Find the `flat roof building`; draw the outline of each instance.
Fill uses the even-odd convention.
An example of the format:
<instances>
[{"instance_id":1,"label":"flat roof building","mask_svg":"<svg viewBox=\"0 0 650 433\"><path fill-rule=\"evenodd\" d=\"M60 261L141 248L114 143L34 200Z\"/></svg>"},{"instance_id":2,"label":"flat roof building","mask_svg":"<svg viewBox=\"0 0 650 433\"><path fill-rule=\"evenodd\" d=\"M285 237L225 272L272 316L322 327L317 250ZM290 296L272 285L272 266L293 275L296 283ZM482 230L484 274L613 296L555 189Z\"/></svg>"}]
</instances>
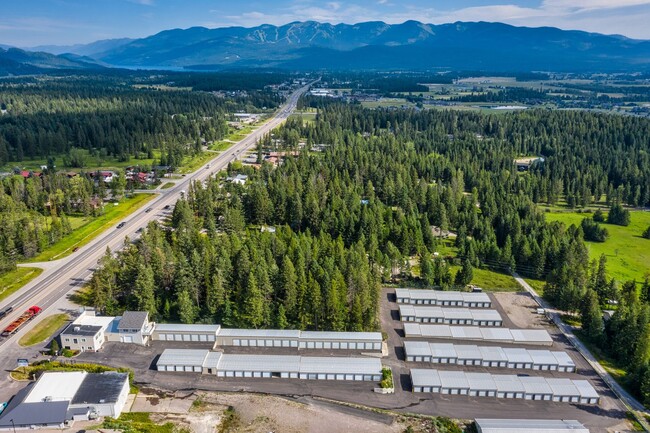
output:
<instances>
[{"instance_id":1,"label":"flat roof building","mask_svg":"<svg viewBox=\"0 0 650 433\"><path fill-rule=\"evenodd\" d=\"M562 402L577 402L585 404L598 404L599 396L591 384L585 380L559 379L549 379L542 377L507 375L495 375L487 373L476 373L457 371L426 369L411 369L412 392L428 392L455 395L465 395L483 397L510 398Z\"/></svg>"},{"instance_id":2,"label":"flat roof building","mask_svg":"<svg viewBox=\"0 0 650 433\"><path fill-rule=\"evenodd\" d=\"M86 420L101 416L119 417L125 405L129 391L128 373L107 372L98 374L81 371L74 372L44 372L35 383L29 385L15 396L0 416L0 429L17 427L21 429L45 427L52 428L62 428L71 426L75 421Z\"/></svg>"},{"instance_id":3,"label":"flat roof building","mask_svg":"<svg viewBox=\"0 0 650 433\"><path fill-rule=\"evenodd\" d=\"M157 341L174 341L197 342L215 342L218 333L220 329L220 325L199 324L166 324L158 323L155 327L152 336L152 340Z\"/></svg>"},{"instance_id":4,"label":"flat roof building","mask_svg":"<svg viewBox=\"0 0 650 433\"><path fill-rule=\"evenodd\" d=\"M291 379L324 380L377 381L381 380L382 374L382 369L380 360L376 358L336 357L313 357L293 355L272 355L226 354L204 350L166 349L160 357L157 363L158 371L191 372L197 372L215 375L220 377L259 378L284 378Z\"/></svg>"},{"instance_id":5,"label":"flat roof building","mask_svg":"<svg viewBox=\"0 0 650 433\"><path fill-rule=\"evenodd\" d=\"M475 421L478 433L589 433L589 429L576 420L541 420L519 419L476 419Z\"/></svg>"},{"instance_id":6,"label":"flat roof building","mask_svg":"<svg viewBox=\"0 0 650 433\"><path fill-rule=\"evenodd\" d=\"M484 309L480 310L465 308L447 308L436 306L427 306L404 304L399 304L400 319L405 322L432 323L454 325L462 325L481 326L498 327L502 326L503 322L499 313L495 310Z\"/></svg>"},{"instance_id":7,"label":"flat roof building","mask_svg":"<svg viewBox=\"0 0 650 433\"><path fill-rule=\"evenodd\" d=\"M543 329L525 329L491 328L472 326L451 326L447 324L437 324L406 322L403 325L406 338L414 338L421 339L423 338L440 339L472 340L500 343L552 346L553 341L549 333Z\"/></svg>"},{"instance_id":8,"label":"flat roof building","mask_svg":"<svg viewBox=\"0 0 650 433\"><path fill-rule=\"evenodd\" d=\"M262 347L339 350L382 351L382 334L378 332L339 332L317 331L282 330L244 329L236 329L222 328L218 331L215 346Z\"/></svg>"},{"instance_id":9,"label":"flat roof building","mask_svg":"<svg viewBox=\"0 0 650 433\"><path fill-rule=\"evenodd\" d=\"M491 300L487 294L479 292L471 292L449 291L421 289L397 288L395 291L397 304L426 305L453 307L478 308L490 308L492 304Z\"/></svg>"}]
</instances>

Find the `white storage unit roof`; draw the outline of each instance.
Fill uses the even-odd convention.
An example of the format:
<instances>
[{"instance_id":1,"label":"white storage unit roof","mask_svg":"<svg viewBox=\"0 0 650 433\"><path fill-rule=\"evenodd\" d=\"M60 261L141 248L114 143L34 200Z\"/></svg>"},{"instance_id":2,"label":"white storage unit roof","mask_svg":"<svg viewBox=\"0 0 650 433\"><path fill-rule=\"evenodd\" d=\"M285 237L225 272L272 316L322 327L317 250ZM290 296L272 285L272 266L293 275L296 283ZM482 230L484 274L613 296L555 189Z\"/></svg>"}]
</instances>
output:
<instances>
[{"instance_id":1,"label":"white storage unit roof","mask_svg":"<svg viewBox=\"0 0 650 433\"><path fill-rule=\"evenodd\" d=\"M203 366L204 368L208 368L217 369L222 355L222 352L216 352L210 351L212 352L209 352L204 361Z\"/></svg>"},{"instance_id":2,"label":"white storage unit roof","mask_svg":"<svg viewBox=\"0 0 650 433\"><path fill-rule=\"evenodd\" d=\"M573 380L573 383L576 387L581 396L587 398L599 398L598 394L596 391L587 380Z\"/></svg>"},{"instance_id":3,"label":"white storage unit roof","mask_svg":"<svg viewBox=\"0 0 650 433\"><path fill-rule=\"evenodd\" d=\"M512 343L532 345L544 345L549 346L554 342L547 331L542 329L514 329L495 327L465 326L456 326L445 324L436 324L412 322L404 322L403 325L406 338L432 338L474 340L481 340L502 343Z\"/></svg>"},{"instance_id":4,"label":"white storage unit roof","mask_svg":"<svg viewBox=\"0 0 650 433\"><path fill-rule=\"evenodd\" d=\"M300 330L277 330L255 329L242 329L220 328L218 335L219 336L238 338L289 338L298 339L300 336Z\"/></svg>"},{"instance_id":5,"label":"white storage unit roof","mask_svg":"<svg viewBox=\"0 0 650 433\"><path fill-rule=\"evenodd\" d=\"M540 420L518 419L476 419L475 421L478 428L478 433L589 433L590 430L576 420Z\"/></svg>"},{"instance_id":6,"label":"white storage unit roof","mask_svg":"<svg viewBox=\"0 0 650 433\"><path fill-rule=\"evenodd\" d=\"M485 309L452 308L424 305L399 304L400 319L405 322L411 321L422 322L439 322L443 321L447 323L475 324L477 325L481 322L494 322L500 324L502 319L498 311Z\"/></svg>"},{"instance_id":7,"label":"white storage unit roof","mask_svg":"<svg viewBox=\"0 0 650 433\"><path fill-rule=\"evenodd\" d=\"M524 387L525 393L533 395L552 395L552 391L547 381L544 377L527 376L523 376L518 378Z\"/></svg>"},{"instance_id":8,"label":"white storage unit roof","mask_svg":"<svg viewBox=\"0 0 650 433\"><path fill-rule=\"evenodd\" d=\"M427 369L411 369L410 372L411 380L414 387L426 386L433 387L440 387L442 384L438 371L439 370Z\"/></svg>"},{"instance_id":9,"label":"white storage unit roof","mask_svg":"<svg viewBox=\"0 0 650 433\"><path fill-rule=\"evenodd\" d=\"M480 292L471 292L449 291L400 288L395 289L397 302L407 304L424 303L434 305L442 305L446 302L462 306L487 307L491 304L491 300L487 294Z\"/></svg>"},{"instance_id":10,"label":"white storage unit roof","mask_svg":"<svg viewBox=\"0 0 650 433\"><path fill-rule=\"evenodd\" d=\"M268 372L300 372L300 356L284 355L261 355L239 354L223 354L218 366L218 370L225 371L245 371Z\"/></svg>"},{"instance_id":11,"label":"white storage unit roof","mask_svg":"<svg viewBox=\"0 0 650 433\"><path fill-rule=\"evenodd\" d=\"M491 374L487 373L465 373L470 389L476 391L497 391L497 387L495 383Z\"/></svg>"},{"instance_id":12,"label":"white storage unit roof","mask_svg":"<svg viewBox=\"0 0 650 433\"><path fill-rule=\"evenodd\" d=\"M322 340L335 341L339 340L358 341L373 341L381 343L382 341L382 334L379 332L338 332L316 331L300 331L300 340Z\"/></svg>"},{"instance_id":13,"label":"white storage unit roof","mask_svg":"<svg viewBox=\"0 0 650 433\"><path fill-rule=\"evenodd\" d=\"M562 378L547 378L546 381L550 387L554 396L568 397L575 396L580 396L578 389L570 379Z\"/></svg>"},{"instance_id":14,"label":"white storage unit roof","mask_svg":"<svg viewBox=\"0 0 650 433\"><path fill-rule=\"evenodd\" d=\"M173 366L202 366L209 352L208 350L196 349L165 349L158 360L156 365Z\"/></svg>"},{"instance_id":15,"label":"white storage unit roof","mask_svg":"<svg viewBox=\"0 0 650 433\"><path fill-rule=\"evenodd\" d=\"M431 357L432 351L429 342L417 341L405 341L404 344L405 352L407 356L424 356Z\"/></svg>"},{"instance_id":16,"label":"white storage unit roof","mask_svg":"<svg viewBox=\"0 0 650 433\"><path fill-rule=\"evenodd\" d=\"M513 341L517 343L545 343L549 345L552 344L552 338L546 330L540 329L510 329L511 333L513 337Z\"/></svg>"},{"instance_id":17,"label":"white storage unit roof","mask_svg":"<svg viewBox=\"0 0 650 433\"><path fill-rule=\"evenodd\" d=\"M296 373L292 378L298 378L298 374L303 373L307 374L347 376L354 375L356 380L377 380L381 379L382 367L380 359L371 357L306 357L294 355L263 355L241 354L226 354L203 350L166 349L160 357L157 363L158 367L169 366L192 367L192 369L182 371L201 371L206 368L215 369L214 373L222 372L285 373ZM158 368L162 371L173 371L167 368ZM356 376L363 376L357 379ZM244 377L235 375L234 377Z\"/></svg>"},{"instance_id":18,"label":"white storage unit roof","mask_svg":"<svg viewBox=\"0 0 650 433\"><path fill-rule=\"evenodd\" d=\"M155 326L155 331L161 333L171 333L176 332L189 333L193 332L206 333L217 333L220 329L220 325L196 324L165 324L157 323Z\"/></svg>"},{"instance_id":19,"label":"white storage unit roof","mask_svg":"<svg viewBox=\"0 0 650 433\"><path fill-rule=\"evenodd\" d=\"M434 357L441 358L449 358L447 359L454 358L452 359L458 358L457 350L455 350L454 344L448 343L431 343L429 350L429 355Z\"/></svg>"},{"instance_id":20,"label":"white storage unit roof","mask_svg":"<svg viewBox=\"0 0 650 433\"><path fill-rule=\"evenodd\" d=\"M459 371L424 369L411 369L411 378L414 392L438 392L449 393L444 390L468 390L469 395L488 396L492 395L501 398L525 398L531 400L552 400L565 402L576 401L575 397L581 397L580 403L597 404L599 397L595 390L587 380L555 379L534 376L494 375L487 373L474 373ZM486 393L481 391L496 391L496 393ZM440 391L435 387L441 387Z\"/></svg>"},{"instance_id":21,"label":"white storage unit roof","mask_svg":"<svg viewBox=\"0 0 650 433\"><path fill-rule=\"evenodd\" d=\"M377 358L363 358L341 357L337 358L325 357L301 357L300 362L300 373L319 373L342 374L351 374L349 373L368 375L376 375L381 374L381 361Z\"/></svg>"},{"instance_id":22,"label":"white storage unit roof","mask_svg":"<svg viewBox=\"0 0 650 433\"><path fill-rule=\"evenodd\" d=\"M541 365L546 370L575 371L575 365L571 359L565 352L542 350L532 350L520 348L504 348L493 346L464 345L449 343L438 343L406 340L404 344L407 360L412 362L412 357L426 357L417 361L430 361L434 363L461 363L466 360L480 361L484 365L494 367L526 368L531 369Z\"/></svg>"},{"instance_id":23,"label":"white storage unit roof","mask_svg":"<svg viewBox=\"0 0 650 433\"><path fill-rule=\"evenodd\" d=\"M438 374L440 378L442 388L455 389L469 389L469 383L466 376L466 373L461 371L456 371L438 370Z\"/></svg>"},{"instance_id":24,"label":"white storage unit roof","mask_svg":"<svg viewBox=\"0 0 650 433\"><path fill-rule=\"evenodd\" d=\"M509 362L514 363L521 363L532 364L533 361L530 355L526 349L514 348L503 348L504 352L508 358Z\"/></svg>"},{"instance_id":25,"label":"white storage unit roof","mask_svg":"<svg viewBox=\"0 0 650 433\"><path fill-rule=\"evenodd\" d=\"M514 375L494 375L493 378L498 392L509 393L524 393L524 387L520 380L518 376Z\"/></svg>"}]
</instances>

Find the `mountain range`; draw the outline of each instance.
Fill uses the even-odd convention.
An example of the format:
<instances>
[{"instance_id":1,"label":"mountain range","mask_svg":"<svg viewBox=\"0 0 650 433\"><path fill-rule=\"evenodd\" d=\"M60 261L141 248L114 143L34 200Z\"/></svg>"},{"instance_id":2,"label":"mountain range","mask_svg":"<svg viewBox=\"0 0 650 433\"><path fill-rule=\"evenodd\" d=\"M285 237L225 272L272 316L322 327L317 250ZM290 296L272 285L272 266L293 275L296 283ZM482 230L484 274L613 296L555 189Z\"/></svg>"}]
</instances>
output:
<instances>
[{"instance_id":1,"label":"mountain range","mask_svg":"<svg viewBox=\"0 0 650 433\"><path fill-rule=\"evenodd\" d=\"M421 70L429 69L502 71L629 72L650 70L650 41L636 40L617 35L605 35L580 31L569 31L548 27L533 28L517 27L500 23L469 22L435 25L412 21L396 24L377 22L337 25L308 21L290 23L282 26L264 25L251 28L240 27L172 29L141 39L116 39L66 47L48 46L34 47L39 51L47 51L56 55L52 62L73 61L82 66L95 67L99 64L131 68L221 69L226 68L281 68L299 70L336 69L341 70ZM76 54L74 58L63 53Z\"/></svg>"}]
</instances>

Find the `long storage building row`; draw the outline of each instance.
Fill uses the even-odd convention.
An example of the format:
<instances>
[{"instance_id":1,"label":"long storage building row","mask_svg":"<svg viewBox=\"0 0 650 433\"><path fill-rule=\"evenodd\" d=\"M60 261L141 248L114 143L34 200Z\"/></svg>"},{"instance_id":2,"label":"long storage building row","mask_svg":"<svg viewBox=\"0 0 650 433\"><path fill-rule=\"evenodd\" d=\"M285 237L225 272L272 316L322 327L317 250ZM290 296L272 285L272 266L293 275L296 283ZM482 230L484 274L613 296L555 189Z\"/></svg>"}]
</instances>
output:
<instances>
[{"instance_id":1,"label":"long storage building row","mask_svg":"<svg viewBox=\"0 0 650 433\"><path fill-rule=\"evenodd\" d=\"M334 357L309 357L293 355L268 355L226 354L209 350L185 349L166 349L161 355L156 364L158 371L172 372L193 372L212 375L219 377L256 378L278 378L316 380L380 381L382 377L382 368L380 360L376 358Z\"/></svg>"},{"instance_id":2,"label":"long storage building row","mask_svg":"<svg viewBox=\"0 0 650 433\"><path fill-rule=\"evenodd\" d=\"M576 372L575 364L568 354L562 351L534 350L515 348L505 348L489 346L465 345L459 345L448 343L432 343L421 341L404 341L406 361L477 366L540 370L566 372Z\"/></svg>"},{"instance_id":3,"label":"long storage building row","mask_svg":"<svg viewBox=\"0 0 650 433\"><path fill-rule=\"evenodd\" d=\"M218 325L190 324L156 324L152 337L153 340L164 341L209 342L216 342L215 346L263 347L313 349L381 351L382 347L382 336L380 332L331 332L288 330L236 329L222 328Z\"/></svg>"},{"instance_id":4,"label":"long storage building row","mask_svg":"<svg viewBox=\"0 0 650 433\"><path fill-rule=\"evenodd\" d=\"M476 310L465 308L446 308L435 306L421 306L400 304L398 308L402 322L434 323L454 325L464 325L479 326L500 327L503 323L502 318L496 310L490 310L486 309L480 310Z\"/></svg>"},{"instance_id":5,"label":"long storage building row","mask_svg":"<svg viewBox=\"0 0 650 433\"><path fill-rule=\"evenodd\" d=\"M489 328L472 326L451 326L444 324L430 324L410 323L408 322L403 324L406 338L420 339L450 339L483 341L490 342L548 346L552 345L553 341L549 333L543 329L521 329L499 328L493 327Z\"/></svg>"},{"instance_id":6,"label":"long storage building row","mask_svg":"<svg viewBox=\"0 0 650 433\"><path fill-rule=\"evenodd\" d=\"M492 303L488 295L481 292L476 293L472 292L448 291L421 289L395 288L396 300L398 304L429 305L450 307L481 308L490 308Z\"/></svg>"},{"instance_id":7,"label":"long storage building row","mask_svg":"<svg viewBox=\"0 0 650 433\"><path fill-rule=\"evenodd\" d=\"M411 369L413 392L421 392L484 397L509 398L590 404L598 404L599 396L591 384L586 380L579 380L510 375L494 375L487 373L475 373L459 371L449 371L429 369Z\"/></svg>"}]
</instances>

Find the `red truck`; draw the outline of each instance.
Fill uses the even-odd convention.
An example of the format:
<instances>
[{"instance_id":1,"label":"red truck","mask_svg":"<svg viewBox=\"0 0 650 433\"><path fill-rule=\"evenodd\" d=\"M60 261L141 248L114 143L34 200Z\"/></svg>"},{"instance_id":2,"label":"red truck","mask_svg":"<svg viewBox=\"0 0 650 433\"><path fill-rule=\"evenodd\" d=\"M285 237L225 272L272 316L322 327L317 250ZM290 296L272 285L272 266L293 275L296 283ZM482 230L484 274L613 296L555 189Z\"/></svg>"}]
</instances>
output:
<instances>
[{"instance_id":1,"label":"red truck","mask_svg":"<svg viewBox=\"0 0 650 433\"><path fill-rule=\"evenodd\" d=\"M1 335L3 337L7 337L15 333L26 323L42 312L41 308L37 306L32 306L27 310L18 318L15 320L4 329Z\"/></svg>"}]
</instances>

